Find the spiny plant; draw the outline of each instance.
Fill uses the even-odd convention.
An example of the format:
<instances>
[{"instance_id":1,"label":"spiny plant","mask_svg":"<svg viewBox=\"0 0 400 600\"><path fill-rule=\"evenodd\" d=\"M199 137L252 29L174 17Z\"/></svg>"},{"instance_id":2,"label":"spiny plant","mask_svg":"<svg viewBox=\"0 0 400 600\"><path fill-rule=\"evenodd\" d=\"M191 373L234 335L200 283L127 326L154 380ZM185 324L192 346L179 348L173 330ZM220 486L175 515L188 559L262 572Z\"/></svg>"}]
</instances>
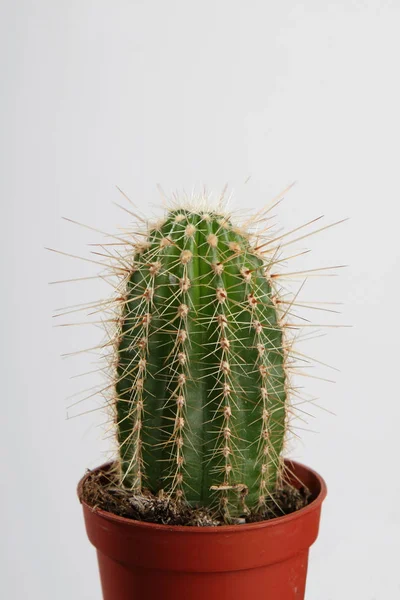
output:
<instances>
[{"instance_id":1,"label":"spiny plant","mask_svg":"<svg viewBox=\"0 0 400 600\"><path fill-rule=\"evenodd\" d=\"M290 301L280 294L278 266L282 263L281 252L287 234L272 235L268 208L258 212L239 226L233 216L218 206L213 208L201 197L188 203L172 202L161 221L147 224L141 217L134 237L124 241L128 250L114 254L120 279L115 299L117 328L111 340L114 372L112 408L118 443L117 469L121 486L135 494L161 491L180 502L213 508L227 521L251 511L262 511L285 479L285 469L282 454L289 427L291 382L289 377L297 355L293 352L290 318L296 296Z\"/></svg>"},{"instance_id":2,"label":"spiny plant","mask_svg":"<svg viewBox=\"0 0 400 600\"><path fill-rule=\"evenodd\" d=\"M121 314L119 338L116 347L118 355L116 393L116 408L122 484L139 494L144 486L154 490L163 488L166 492L195 504L208 505L217 498L226 514L236 515L248 507L262 506L275 488L282 468L280 457L284 440L287 417L287 376L285 368L287 350L283 338L283 324L278 313L272 275L255 248L250 245L248 232L234 227L230 219L217 212L178 209L169 211L163 224L150 230L146 241L135 248Z\"/></svg>"}]
</instances>

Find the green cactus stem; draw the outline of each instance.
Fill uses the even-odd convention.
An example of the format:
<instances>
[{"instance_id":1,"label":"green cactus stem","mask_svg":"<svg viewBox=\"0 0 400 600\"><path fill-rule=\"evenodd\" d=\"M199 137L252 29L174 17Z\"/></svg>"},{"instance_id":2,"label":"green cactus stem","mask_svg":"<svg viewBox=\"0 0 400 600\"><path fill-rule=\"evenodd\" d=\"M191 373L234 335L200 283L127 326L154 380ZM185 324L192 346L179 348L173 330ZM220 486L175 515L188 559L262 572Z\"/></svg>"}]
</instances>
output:
<instances>
[{"instance_id":1,"label":"green cactus stem","mask_svg":"<svg viewBox=\"0 0 400 600\"><path fill-rule=\"evenodd\" d=\"M282 471L281 453L284 445L288 408L287 348L270 264L251 242L251 234L232 225L230 218L213 211L177 209L169 212L162 225L149 229L147 239L132 250L130 270L120 302L121 307L116 348L117 366L115 413L119 450L119 465L122 485L136 494L148 489L155 493L161 490L175 498L194 505L216 507L227 520L252 510L261 509L275 490Z\"/></svg>"}]
</instances>

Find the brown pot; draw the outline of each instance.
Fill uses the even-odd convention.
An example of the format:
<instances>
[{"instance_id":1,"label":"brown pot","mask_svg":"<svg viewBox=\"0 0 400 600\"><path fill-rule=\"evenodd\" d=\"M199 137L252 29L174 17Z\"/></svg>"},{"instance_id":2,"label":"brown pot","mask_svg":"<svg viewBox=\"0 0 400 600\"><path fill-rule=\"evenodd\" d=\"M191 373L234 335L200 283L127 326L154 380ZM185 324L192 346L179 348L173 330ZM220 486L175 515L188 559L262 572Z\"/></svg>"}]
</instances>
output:
<instances>
[{"instance_id":1,"label":"brown pot","mask_svg":"<svg viewBox=\"0 0 400 600\"><path fill-rule=\"evenodd\" d=\"M100 510L93 510L81 500L88 537L97 551L104 600L242 600L256 598L267 600L304 600L309 548L318 536L321 506L327 492L325 482L316 472L296 462L285 461L294 474L292 484L299 486L298 479L311 490L313 500L308 506L289 515L253 524L213 527L165 526L131 520ZM78 492L80 499L85 476L79 483Z\"/></svg>"}]
</instances>

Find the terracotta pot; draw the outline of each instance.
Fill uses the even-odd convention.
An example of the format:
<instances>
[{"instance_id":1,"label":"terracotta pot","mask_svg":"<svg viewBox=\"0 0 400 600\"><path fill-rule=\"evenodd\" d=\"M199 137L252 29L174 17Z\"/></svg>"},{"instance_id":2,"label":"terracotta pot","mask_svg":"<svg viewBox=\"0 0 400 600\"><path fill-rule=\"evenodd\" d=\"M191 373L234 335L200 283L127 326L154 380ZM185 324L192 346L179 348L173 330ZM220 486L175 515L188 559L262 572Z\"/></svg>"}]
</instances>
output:
<instances>
[{"instance_id":1,"label":"terracotta pot","mask_svg":"<svg viewBox=\"0 0 400 600\"><path fill-rule=\"evenodd\" d=\"M131 520L100 510L94 510L82 502L87 535L97 551L104 600L240 600L259 598L263 600L304 600L309 548L317 538L320 518L321 505L326 495L326 484L316 472L298 463L287 461L288 465L299 480L311 490L313 499L308 506L289 515L254 524L202 528L192 527L159 525ZM79 484L78 493L80 499L84 477Z\"/></svg>"}]
</instances>

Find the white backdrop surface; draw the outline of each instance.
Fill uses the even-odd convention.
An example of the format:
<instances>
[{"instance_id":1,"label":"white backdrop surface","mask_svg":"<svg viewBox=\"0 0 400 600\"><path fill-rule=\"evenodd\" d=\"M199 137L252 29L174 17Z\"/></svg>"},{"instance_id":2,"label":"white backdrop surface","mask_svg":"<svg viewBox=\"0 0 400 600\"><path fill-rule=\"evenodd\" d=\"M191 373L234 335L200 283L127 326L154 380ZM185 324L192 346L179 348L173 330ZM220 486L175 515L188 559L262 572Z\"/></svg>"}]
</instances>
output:
<instances>
[{"instance_id":1,"label":"white backdrop surface","mask_svg":"<svg viewBox=\"0 0 400 600\"><path fill-rule=\"evenodd\" d=\"M310 424L297 432L301 438L290 454L318 470L326 478L330 493L324 506L320 536L311 553L307 600L394 600L400 596L398 561L400 546L398 455L399 402L398 385L399 206L400 7L398 2L367 0L202 1L4 0L0 3L1 125L1 291L2 462L1 493L2 516L1 585L5 600L98 600L100 595L95 554L85 535L74 486L86 468L98 465L112 444L104 439L103 414L98 411L66 421L67 397L99 383L96 373L84 379L70 379L71 375L90 370L93 358L83 353L62 361L60 354L97 344L98 330L84 327L53 328L52 313L55 308L102 297L107 292L97 280L49 287L48 281L96 275L95 265L44 252L44 246L90 257L89 243L102 241L102 237L61 220L61 215L113 232L130 225L129 217L112 203L122 200L114 185L118 185L146 212L159 202L157 182L168 192L205 185L218 193L227 182L233 192L232 206L258 209L294 180L298 181L278 210L279 222L288 230L324 213L326 223L350 216L350 221L303 243L314 250L298 263L307 268L349 263L339 277L308 281L306 298L344 302L341 316L317 315L318 322L353 324L351 329L330 329L327 336L309 342L308 353L338 367L335 384L304 378L301 384L321 398L319 404L337 416L313 406ZM331 374L317 367L311 373L323 378ZM86 411L82 402L69 415Z\"/></svg>"}]
</instances>

